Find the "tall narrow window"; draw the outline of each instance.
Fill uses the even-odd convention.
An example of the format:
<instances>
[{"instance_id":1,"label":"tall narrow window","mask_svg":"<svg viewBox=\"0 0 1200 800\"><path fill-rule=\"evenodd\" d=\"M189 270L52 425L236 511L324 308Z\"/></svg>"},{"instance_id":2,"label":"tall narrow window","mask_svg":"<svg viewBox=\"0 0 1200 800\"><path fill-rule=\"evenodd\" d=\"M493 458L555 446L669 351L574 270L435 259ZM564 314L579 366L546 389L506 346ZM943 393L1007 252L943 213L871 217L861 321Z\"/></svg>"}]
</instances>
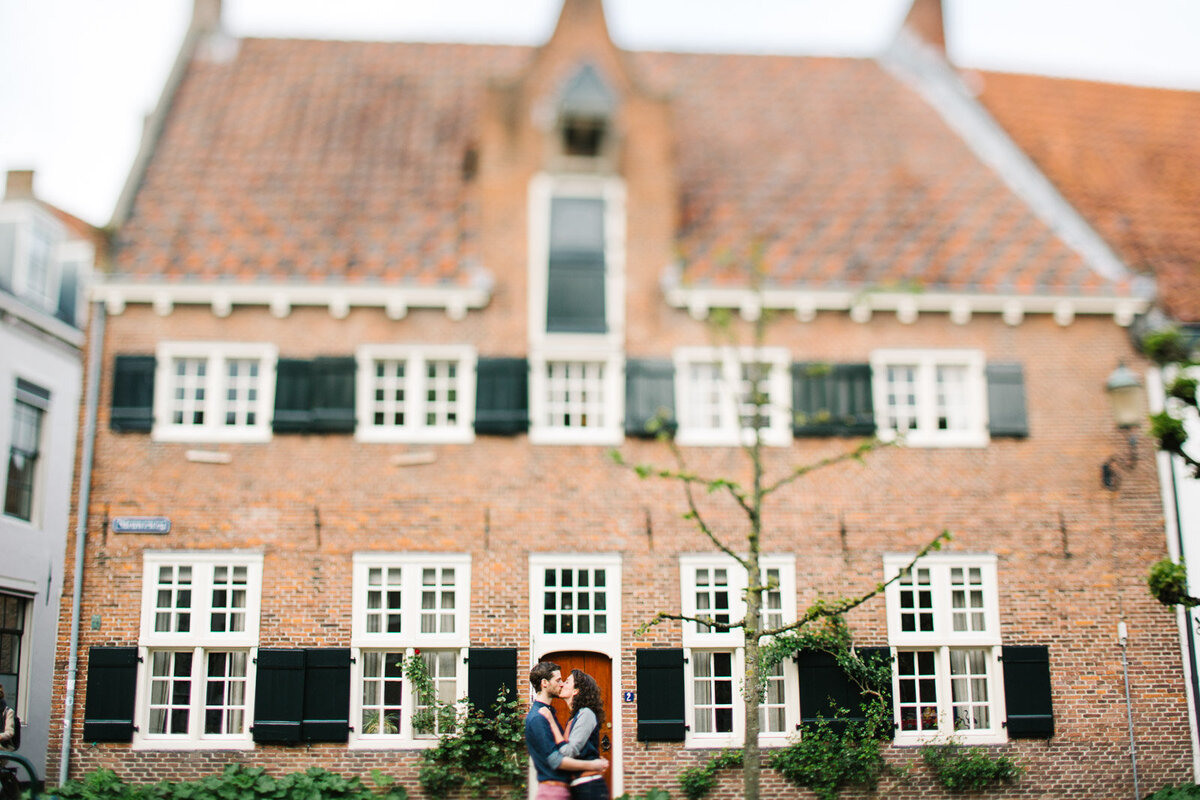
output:
<instances>
[{"instance_id":1,"label":"tall narrow window","mask_svg":"<svg viewBox=\"0 0 1200 800\"><path fill-rule=\"evenodd\" d=\"M1004 741L1005 735L999 724L1002 710L999 618L997 605L995 557L945 554L925 557L909 569L904 556L887 556L884 571L889 578L899 570L899 579L887 587L889 641L895 651L893 682L898 743L954 737L977 742Z\"/></svg>"},{"instance_id":2,"label":"tall narrow window","mask_svg":"<svg viewBox=\"0 0 1200 800\"><path fill-rule=\"evenodd\" d=\"M371 553L355 554L351 641L356 665L351 692L352 745L364 748L412 747L418 740L429 739L453 729L455 715L442 713L435 700L453 705L466 694L465 651L469 643L470 558L463 554ZM422 694L406 669L406 661L419 657L431 681L433 694Z\"/></svg>"},{"instance_id":3,"label":"tall narrow window","mask_svg":"<svg viewBox=\"0 0 1200 800\"><path fill-rule=\"evenodd\" d=\"M4 689L5 695L10 706L18 707L22 680L23 654L27 600L21 597L7 594L0 594L0 684Z\"/></svg>"},{"instance_id":4,"label":"tall narrow window","mask_svg":"<svg viewBox=\"0 0 1200 800\"><path fill-rule=\"evenodd\" d=\"M546 328L548 332L604 333L607 329L605 310L605 233L604 228L605 200L594 197L557 197L551 200Z\"/></svg>"},{"instance_id":5,"label":"tall narrow window","mask_svg":"<svg viewBox=\"0 0 1200 800\"><path fill-rule=\"evenodd\" d=\"M45 415L49 406L50 392L18 378L14 402L4 508L5 514L27 521L33 521Z\"/></svg>"},{"instance_id":6,"label":"tall narrow window","mask_svg":"<svg viewBox=\"0 0 1200 800\"><path fill-rule=\"evenodd\" d=\"M692 747L741 746L744 742L746 720L740 679L745 649L744 629L725 625L742 622L746 613L747 570L730 556L688 555L680 557L682 614L700 621L683 623L686 720L688 726L685 741ZM793 661L787 658L762 677L764 693L760 711L760 745L784 744L799 720L799 697L796 668ZM779 627L796 619L794 557L766 555L762 556L762 623L767 629Z\"/></svg>"},{"instance_id":7,"label":"tall narrow window","mask_svg":"<svg viewBox=\"0 0 1200 800\"><path fill-rule=\"evenodd\" d=\"M141 669L144 688L134 741L137 747L147 749L169 749L252 748L249 729L253 672L251 651L258 643L262 558L259 554L214 551L202 553L161 551L145 553L144 560L142 628L139 643L146 653Z\"/></svg>"}]
</instances>

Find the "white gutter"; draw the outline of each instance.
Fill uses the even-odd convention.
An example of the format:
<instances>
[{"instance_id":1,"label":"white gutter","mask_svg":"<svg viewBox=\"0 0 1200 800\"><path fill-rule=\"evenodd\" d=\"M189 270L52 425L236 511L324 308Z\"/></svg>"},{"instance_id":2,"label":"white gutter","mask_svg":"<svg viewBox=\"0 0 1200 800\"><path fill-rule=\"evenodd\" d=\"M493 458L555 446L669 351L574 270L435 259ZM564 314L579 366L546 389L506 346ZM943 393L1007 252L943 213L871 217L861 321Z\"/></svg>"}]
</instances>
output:
<instances>
[{"instance_id":1,"label":"white gutter","mask_svg":"<svg viewBox=\"0 0 1200 800\"><path fill-rule=\"evenodd\" d=\"M58 782L61 786L68 778L78 665L79 633L86 548L86 538L89 513L91 479L92 475L102 353L104 344L105 312L102 303L93 303L89 338L85 413L75 536L75 558L68 667Z\"/></svg>"}]
</instances>

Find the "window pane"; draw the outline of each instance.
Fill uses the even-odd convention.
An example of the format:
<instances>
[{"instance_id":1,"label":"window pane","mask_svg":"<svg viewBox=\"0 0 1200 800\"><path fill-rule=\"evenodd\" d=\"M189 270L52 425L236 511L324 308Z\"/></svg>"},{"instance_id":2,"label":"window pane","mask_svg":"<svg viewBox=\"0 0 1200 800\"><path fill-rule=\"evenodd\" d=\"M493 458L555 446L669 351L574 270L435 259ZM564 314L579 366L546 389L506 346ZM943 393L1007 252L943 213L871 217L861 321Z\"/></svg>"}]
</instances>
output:
<instances>
[{"instance_id":1,"label":"window pane","mask_svg":"<svg viewBox=\"0 0 1200 800\"><path fill-rule=\"evenodd\" d=\"M938 712L936 686L936 659L933 651L902 651L897 654L896 664L899 694L897 701L901 731L929 731L938 729Z\"/></svg>"},{"instance_id":2,"label":"window pane","mask_svg":"<svg viewBox=\"0 0 1200 800\"><path fill-rule=\"evenodd\" d=\"M13 408L10 451L7 472L4 513L31 522L35 489L35 481L40 454L43 424L45 411L41 408L16 399Z\"/></svg>"},{"instance_id":3,"label":"window pane","mask_svg":"<svg viewBox=\"0 0 1200 800\"><path fill-rule=\"evenodd\" d=\"M604 364L600 362L546 362L546 379L545 418L542 424L552 428L603 428L606 412L604 401Z\"/></svg>"},{"instance_id":4,"label":"window pane","mask_svg":"<svg viewBox=\"0 0 1200 800\"><path fill-rule=\"evenodd\" d=\"M985 650L950 650L952 710L955 730L968 730L991 729L988 684L988 669L989 653Z\"/></svg>"},{"instance_id":5,"label":"window pane","mask_svg":"<svg viewBox=\"0 0 1200 800\"><path fill-rule=\"evenodd\" d=\"M394 651L363 651L362 706L361 732L365 736L384 736L395 735L400 732L400 722L403 709L403 688L402 665L405 653Z\"/></svg>"}]
</instances>

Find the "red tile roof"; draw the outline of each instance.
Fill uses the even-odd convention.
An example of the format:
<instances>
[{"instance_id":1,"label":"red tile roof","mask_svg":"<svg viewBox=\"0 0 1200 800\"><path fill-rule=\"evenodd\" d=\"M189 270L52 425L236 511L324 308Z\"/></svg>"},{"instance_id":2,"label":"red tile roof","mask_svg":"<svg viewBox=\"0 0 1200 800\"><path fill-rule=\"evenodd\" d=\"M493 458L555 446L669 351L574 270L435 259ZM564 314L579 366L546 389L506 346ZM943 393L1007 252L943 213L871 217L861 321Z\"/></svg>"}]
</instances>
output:
<instances>
[{"instance_id":1,"label":"red tile roof","mask_svg":"<svg viewBox=\"0 0 1200 800\"><path fill-rule=\"evenodd\" d=\"M129 219L118 234L113 273L130 278L466 283L472 265L487 261L478 248L478 193L462 177L463 156L475 138L487 82L517 77L535 51L521 47L248 39L229 63L194 61L180 89ZM629 59L648 87L670 98L675 128L681 226L677 243L688 282L715 284L739 282L751 243L762 241L774 284L815 288L914 288L972 292L1125 294L1058 239L964 144L919 97L870 60L817 58L633 53Z\"/></svg>"},{"instance_id":2,"label":"red tile roof","mask_svg":"<svg viewBox=\"0 0 1200 800\"><path fill-rule=\"evenodd\" d=\"M980 100L1065 196L1133 269L1154 273L1158 283L1158 300L1167 313L1184 322L1200 323L1200 92L1158 89L1024 75L986 73Z\"/></svg>"}]
</instances>

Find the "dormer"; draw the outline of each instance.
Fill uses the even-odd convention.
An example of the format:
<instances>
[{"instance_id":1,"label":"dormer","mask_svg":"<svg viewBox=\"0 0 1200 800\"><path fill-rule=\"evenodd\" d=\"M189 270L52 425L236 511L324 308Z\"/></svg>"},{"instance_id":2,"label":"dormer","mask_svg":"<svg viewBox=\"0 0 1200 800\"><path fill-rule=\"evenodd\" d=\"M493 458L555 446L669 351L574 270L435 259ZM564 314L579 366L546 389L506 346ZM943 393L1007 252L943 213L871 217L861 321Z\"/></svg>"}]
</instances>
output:
<instances>
[{"instance_id":1,"label":"dormer","mask_svg":"<svg viewBox=\"0 0 1200 800\"><path fill-rule=\"evenodd\" d=\"M614 119L617 107L615 95L593 64L584 63L575 70L565 84L557 102L553 145L551 149L551 171L578 172L611 172L615 170L615 154L617 139L614 126Z\"/></svg>"},{"instance_id":2,"label":"dormer","mask_svg":"<svg viewBox=\"0 0 1200 800\"><path fill-rule=\"evenodd\" d=\"M55 211L37 200L33 193L33 172L26 169L8 172L5 197L0 202L0 292L11 296L24 308L37 314L56 318L76 329L80 327L84 287L93 267L95 252L94 244L67 223L75 223L81 229L85 224Z\"/></svg>"}]
</instances>

